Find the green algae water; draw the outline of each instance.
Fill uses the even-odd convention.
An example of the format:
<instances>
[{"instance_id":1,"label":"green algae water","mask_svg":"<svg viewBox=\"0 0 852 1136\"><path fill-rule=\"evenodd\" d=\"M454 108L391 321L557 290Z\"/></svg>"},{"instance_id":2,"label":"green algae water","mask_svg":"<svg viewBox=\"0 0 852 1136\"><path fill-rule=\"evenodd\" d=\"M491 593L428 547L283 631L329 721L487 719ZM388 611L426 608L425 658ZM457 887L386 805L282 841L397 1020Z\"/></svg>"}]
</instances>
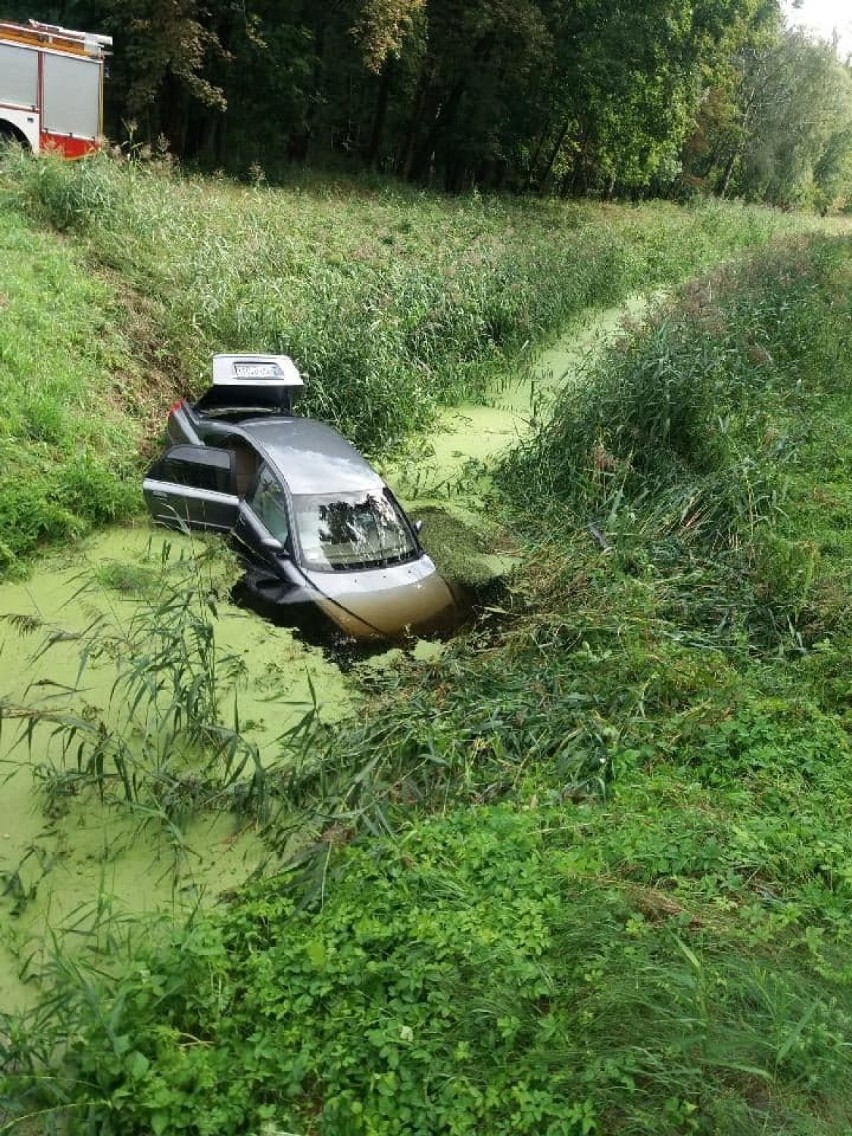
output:
<instances>
[{"instance_id":1,"label":"green algae water","mask_svg":"<svg viewBox=\"0 0 852 1136\"><path fill-rule=\"evenodd\" d=\"M488 523L488 498L493 489L490 471L497 459L526 435L536 422L549 413L549 406L558 392L582 381L585 370L605 347L612 343L626 321L641 319L654 299L636 295L620 307L589 313L574 325L550 348L513 375L508 375L485 403L464 403L445 410L429 437L418 440L402 457L386 464L382 473L398 493L411 515L424 521L422 541L445 574L478 587L510 572L519 562L509 535Z\"/></svg>"},{"instance_id":2,"label":"green algae water","mask_svg":"<svg viewBox=\"0 0 852 1136\"><path fill-rule=\"evenodd\" d=\"M0 751L0 1011L25 1008L34 998L33 978L45 967L54 943L64 950L85 938L113 950L123 927L145 912L176 920L241 884L264 864L268 853L257 831L228 812L197 816L170 831L150 822L144 811L102 799L92 790L51 800L39 771L75 762L73 748L62 754L62 733L41 725L28 741L26 707L110 717L120 660L105 654L80 669L87 627L121 628L133 619L145 581L168 563L195 557L197 541L142 524L107 531L61 555L44 559L26 582L0 586L0 695L5 705ZM402 460L387 465L384 473L412 514L425 519L424 541L446 574L477 582L504 575L517 561L512 543L496 539L484 517L491 463L524 435L558 389L582 381L584 367L617 331L625 314L637 315L643 304L638 300L623 308L595 314L499 389L486 404L465 404L445 411L437 428ZM215 621L216 648L242 671L234 689L242 733L263 753L274 754L276 739L312 713L331 723L358 712L355 688L320 649L306 645L291 632L217 597ZM411 654L426 663L442 649L439 643L418 643ZM401 652L394 648L364 665L393 668Z\"/></svg>"},{"instance_id":3,"label":"green algae water","mask_svg":"<svg viewBox=\"0 0 852 1136\"><path fill-rule=\"evenodd\" d=\"M108 907L112 926L138 913L158 911L175 917L239 884L261 865L267 853L252 826L240 828L231 814L201 815L166 832L133 803L103 799L91 788L58 797L47 793L44 772L75 766L75 745L62 752L67 731L43 723L26 736L30 709L84 721L122 713L114 689L121 661L108 652L80 669L92 626L111 633L129 624L139 603L134 589L169 563L194 558L197 542L144 525L105 532L66 555L44 560L25 583L0 587L0 695L4 702L0 755L0 1009L15 1009L28 1003L30 991L24 979L39 972L50 931L69 943L89 933ZM330 722L352 713L357 703L349 683L320 650L298 641L288 629L269 625L258 617L217 598L214 626L217 652L233 661L239 674L234 691L239 706L240 732L264 754L275 756L276 740L310 713Z\"/></svg>"}]
</instances>

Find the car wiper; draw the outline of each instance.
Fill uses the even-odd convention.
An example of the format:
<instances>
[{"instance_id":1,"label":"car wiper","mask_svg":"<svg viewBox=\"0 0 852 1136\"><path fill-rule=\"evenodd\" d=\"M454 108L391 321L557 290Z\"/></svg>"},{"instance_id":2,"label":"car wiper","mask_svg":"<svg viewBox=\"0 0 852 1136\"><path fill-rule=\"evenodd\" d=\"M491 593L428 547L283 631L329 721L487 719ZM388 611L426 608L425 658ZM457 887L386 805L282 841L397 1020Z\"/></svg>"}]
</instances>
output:
<instances>
[{"instance_id":1,"label":"car wiper","mask_svg":"<svg viewBox=\"0 0 852 1136\"><path fill-rule=\"evenodd\" d=\"M329 561L330 566L335 572L346 571L350 571L378 566L376 561L360 560L348 560L346 561Z\"/></svg>"}]
</instances>

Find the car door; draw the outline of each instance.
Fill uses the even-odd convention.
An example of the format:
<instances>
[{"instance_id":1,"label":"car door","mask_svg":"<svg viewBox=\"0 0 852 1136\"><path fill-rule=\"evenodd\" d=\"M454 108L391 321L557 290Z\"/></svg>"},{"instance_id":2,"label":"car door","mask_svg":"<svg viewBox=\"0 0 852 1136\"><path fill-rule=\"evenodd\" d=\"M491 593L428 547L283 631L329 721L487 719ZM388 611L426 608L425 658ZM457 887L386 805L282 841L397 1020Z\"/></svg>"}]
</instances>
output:
<instances>
[{"instance_id":1,"label":"car door","mask_svg":"<svg viewBox=\"0 0 852 1136\"><path fill-rule=\"evenodd\" d=\"M228 533L234 526L239 514L239 501L236 491L236 459L232 451L200 445L182 444L169 448L151 467L143 482L143 493L146 505L154 520L168 527L182 530L194 528Z\"/></svg>"}]
</instances>

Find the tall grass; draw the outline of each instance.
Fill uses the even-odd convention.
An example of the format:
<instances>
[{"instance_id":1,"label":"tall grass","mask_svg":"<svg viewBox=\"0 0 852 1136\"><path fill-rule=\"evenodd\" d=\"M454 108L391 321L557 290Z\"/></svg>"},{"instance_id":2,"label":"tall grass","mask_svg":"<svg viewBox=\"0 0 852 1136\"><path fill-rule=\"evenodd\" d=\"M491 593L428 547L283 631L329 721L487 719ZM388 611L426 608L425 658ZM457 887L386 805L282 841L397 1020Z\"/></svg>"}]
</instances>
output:
<instances>
[{"instance_id":1,"label":"tall grass","mask_svg":"<svg viewBox=\"0 0 852 1136\"><path fill-rule=\"evenodd\" d=\"M5 375L3 406L0 571L9 573L43 542L71 539L92 525L124 516L138 504L139 455L154 449L165 411L177 393L200 392L208 382L211 353L224 350L284 351L292 355L308 380L303 411L327 419L373 456L387 451L430 422L439 404L482 395L497 379L528 366L534 352L588 307L616 303L628 293L669 282L807 222L769 211L706 203L687 210L660 204L639 209L473 197L452 200L396 187L367 188L356 182L276 189L182 176L167 163L108 159L71 163L8 152L0 156L0 262L4 270L4 314L0 343ZM71 237L59 242L45 226Z\"/></svg>"},{"instance_id":2,"label":"tall grass","mask_svg":"<svg viewBox=\"0 0 852 1136\"><path fill-rule=\"evenodd\" d=\"M184 178L165 165L103 160L78 164L20 161L6 172L6 182L30 214L65 231L82 234L97 262L115 271L155 304L160 353L168 352L187 387L198 390L207 378L210 353L219 350L269 350L290 352L308 379L305 410L332 421L372 454L394 445L410 431L427 423L438 404L479 395L499 371L524 364L530 348L550 339L584 308L614 303L630 292L669 282L801 223L780 214L708 203L688 211L663 206L623 209L474 197L454 201L396 188L366 191L356 184L288 190Z\"/></svg>"},{"instance_id":3,"label":"tall grass","mask_svg":"<svg viewBox=\"0 0 852 1136\"><path fill-rule=\"evenodd\" d=\"M773 643L796 628L808 605L817 551L811 542L786 538L785 513L790 487L809 439L826 413L822 406L843 392L850 370L843 330L848 303L836 289L848 242L826 240L768 253L695 284L654 315L642 334L624 338L579 388L565 391L547 424L510 456L503 469L503 485L509 494L518 486L549 503L537 516L586 530L626 573L653 578L658 595L665 593L664 580L682 609L712 625L757 620ZM545 527L530 509L525 519L544 537Z\"/></svg>"}]
</instances>

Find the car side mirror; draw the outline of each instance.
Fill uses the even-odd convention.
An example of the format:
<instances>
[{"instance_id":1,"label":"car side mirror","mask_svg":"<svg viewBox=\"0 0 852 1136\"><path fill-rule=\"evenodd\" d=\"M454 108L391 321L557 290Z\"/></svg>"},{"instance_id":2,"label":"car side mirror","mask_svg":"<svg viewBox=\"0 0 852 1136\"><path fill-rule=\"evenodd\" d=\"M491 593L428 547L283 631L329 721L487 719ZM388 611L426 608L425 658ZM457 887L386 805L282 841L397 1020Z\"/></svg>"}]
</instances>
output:
<instances>
[{"instance_id":1,"label":"car side mirror","mask_svg":"<svg viewBox=\"0 0 852 1136\"><path fill-rule=\"evenodd\" d=\"M262 539L260 543L264 549L278 555L289 555L285 546L280 540L272 536L267 536Z\"/></svg>"},{"instance_id":2,"label":"car side mirror","mask_svg":"<svg viewBox=\"0 0 852 1136\"><path fill-rule=\"evenodd\" d=\"M419 520L414 521L412 526L415 533L419 536L422 530L424 521L421 519L417 519Z\"/></svg>"}]
</instances>

